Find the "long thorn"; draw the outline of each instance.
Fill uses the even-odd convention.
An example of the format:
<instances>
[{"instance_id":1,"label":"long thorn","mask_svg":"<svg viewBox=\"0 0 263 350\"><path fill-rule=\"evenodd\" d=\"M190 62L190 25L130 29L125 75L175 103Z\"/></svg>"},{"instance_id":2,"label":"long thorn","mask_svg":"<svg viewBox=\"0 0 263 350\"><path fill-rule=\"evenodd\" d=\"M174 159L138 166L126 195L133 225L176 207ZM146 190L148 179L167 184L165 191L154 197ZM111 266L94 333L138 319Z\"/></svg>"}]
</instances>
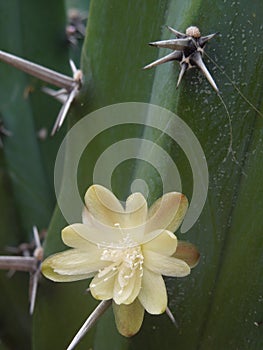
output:
<instances>
[{"instance_id":1,"label":"long thorn","mask_svg":"<svg viewBox=\"0 0 263 350\"><path fill-rule=\"evenodd\" d=\"M111 304L111 300L105 300L100 302L100 303L87 319L74 338L68 347L67 350L71 350L75 348L75 347L83 337L92 327L108 308Z\"/></svg>"},{"instance_id":2,"label":"long thorn","mask_svg":"<svg viewBox=\"0 0 263 350\"><path fill-rule=\"evenodd\" d=\"M149 69L156 66L166 62L176 60L180 60L182 56L182 53L179 51L175 51L171 53L149 64L142 68L145 69Z\"/></svg>"},{"instance_id":3,"label":"long thorn","mask_svg":"<svg viewBox=\"0 0 263 350\"><path fill-rule=\"evenodd\" d=\"M214 37L220 33L218 32L211 34L200 38L199 41L200 44L203 48L203 45L213 38Z\"/></svg>"},{"instance_id":4,"label":"long thorn","mask_svg":"<svg viewBox=\"0 0 263 350\"><path fill-rule=\"evenodd\" d=\"M179 39L163 40L162 41L150 42L149 45L158 47L163 48L169 48L169 49L182 51L188 47L191 41L191 39L187 38L183 38Z\"/></svg>"},{"instance_id":5,"label":"long thorn","mask_svg":"<svg viewBox=\"0 0 263 350\"><path fill-rule=\"evenodd\" d=\"M71 68L73 75L74 76L78 69L77 69L75 64L73 60L69 59L71 60L69 60Z\"/></svg>"},{"instance_id":6,"label":"long thorn","mask_svg":"<svg viewBox=\"0 0 263 350\"><path fill-rule=\"evenodd\" d=\"M186 70L187 70L187 65L186 63L182 63L181 65L181 69L179 75L177 83L177 87L178 87Z\"/></svg>"},{"instance_id":7,"label":"long thorn","mask_svg":"<svg viewBox=\"0 0 263 350\"><path fill-rule=\"evenodd\" d=\"M168 306L166 309L166 313L174 325L178 328L178 325L176 320L174 316Z\"/></svg>"},{"instance_id":8,"label":"long thorn","mask_svg":"<svg viewBox=\"0 0 263 350\"><path fill-rule=\"evenodd\" d=\"M30 289L29 293L30 311L30 315L32 315L34 311L35 304L37 292L38 283L40 275L40 265L39 267L32 276L30 276L31 281L30 281L32 286Z\"/></svg>"},{"instance_id":9,"label":"long thorn","mask_svg":"<svg viewBox=\"0 0 263 350\"><path fill-rule=\"evenodd\" d=\"M33 232L35 243L37 248L40 248L41 246L41 244L39 234L36 226L34 224L33 228Z\"/></svg>"},{"instance_id":10,"label":"long thorn","mask_svg":"<svg viewBox=\"0 0 263 350\"><path fill-rule=\"evenodd\" d=\"M169 26L167 26L168 29L179 38L185 38L186 36L186 34L180 32Z\"/></svg>"},{"instance_id":11,"label":"long thorn","mask_svg":"<svg viewBox=\"0 0 263 350\"><path fill-rule=\"evenodd\" d=\"M32 315L34 311L35 302L36 300L37 290L41 269L41 263L43 259L43 248L42 248L39 234L38 230L36 226L33 226L33 230L35 245L36 247L34 251L34 256L37 262L37 268L35 272L30 276L29 297L30 305L30 314Z\"/></svg>"},{"instance_id":12,"label":"long thorn","mask_svg":"<svg viewBox=\"0 0 263 350\"><path fill-rule=\"evenodd\" d=\"M52 70L40 65L31 62L0 50L0 60L1 60L23 71L44 81L59 87L63 87L69 90L71 90L75 83L74 79L65 75Z\"/></svg>"},{"instance_id":13,"label":"long thorn","mask_svg":"<svg viewBox=\"0 0 263 350\"><path fill-rule=\"evenodd\" d=\"M68 97L68 92L67 90L63 88L63 89L56 90L46 87L42 87L41 90L50 96L55 98L58 101L63 104L67 101Z\"/></svg>"},{"instance_id":14,"label":"long thorn","mask_svg":"<svg viewBox=\"0 0 263 350\"><path fill-rule=\"evenodd\" d=\"M216 84L208 70L203 62L200 52L196 52L194 56L191 59L196 65L203 73L213 88L218 94L219 92L219 90Z\"/></svg>"},{"instance_id":15,"label":"long thorn","mask_svg":"<svg viewBox=\"0 0 263 350\"><path fill-rule=\"evenodd\" d=\"M72 102L76 96L78 91L78 85L76 85L72 91L70 93L67 99L61 108L58 116L52 130L51 135L52 136L59 130L63 123L65 119Z\"/></svg>"},{"instance_id":16,"label":"long thorn","mask_svg":"<svg viewBox=\"0 0 263 350\"><path fill-rule=\"evenodd\" d=\"M37 267L37 262L35 258L33 257L26 257L6 256L0 256L0 269L5 270L11 270L22 271L35 272Z\"/></svg>"}]
</instances>

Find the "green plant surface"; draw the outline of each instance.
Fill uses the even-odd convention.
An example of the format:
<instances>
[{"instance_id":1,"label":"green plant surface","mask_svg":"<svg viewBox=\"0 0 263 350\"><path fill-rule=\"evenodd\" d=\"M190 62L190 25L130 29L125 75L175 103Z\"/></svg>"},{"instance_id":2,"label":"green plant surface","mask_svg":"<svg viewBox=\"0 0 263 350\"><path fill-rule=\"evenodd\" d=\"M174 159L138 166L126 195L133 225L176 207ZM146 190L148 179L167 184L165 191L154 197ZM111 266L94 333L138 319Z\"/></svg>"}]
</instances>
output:
<instances>
[{"instance_id":1,"label":"green plant surface","mask_svg":"<svg viewBox=\"0 0 263 350\"><path fill-rule=\"evenodd\" d=\"M27 291L29 282L29 275L25 273L21 273L11 274L11 271L0 271L0 288L1 292L0 305L0 311L1 315L0 326L1 333L0 338L3 344L0 343L0 348L6 344L12 348L28 349L31 341L30 326L31 323L28 311L28 293L16 293L22 289ZM17 215L14 204L14 199L10 194L12 193L10 181L8 175L4 169L3 153L0 149L0 206L1 210L0 221L1 232L0 237L0 249L1 255L8 255L7 247L10 246L16 245L21 235L19 231L19 223L13 219Z\"/></svg>"},{"instance_id":2,"label":"green plant surface","mask_svg":"<svg viewBox=\"0 0 263 350\"><path fill-rule=\"evenodd\" d=\"M111 26L112 30L111 36L120 43L126 31L130 32L132 28L127 28L124 18L121 25L124 32L119 32L119 24L115 22L116 5L111 9L101 3L93 2L89 12L89 18L87 31L89 40L85 43L86 51L83 51L82 64L86 84L83 88L83 92L79 104L75 104L72 109L73 118L78 119L79 115L84 115L90 111L109 104L122 101L130 101L132 93L132 100L147 101L149 96L149 91L151 87L152 77L145 78L141 71L141 65L135 66L130 61L129 65L118 63L118 69L114 68L120 84L122 79L119 71L124 74L128 70L137 78L129 82L127 91L123 85L119 90L118 85L114 86L110 84L110 76L112 69L116 62L104 59L98 46L102 35L107 36L107 26ZM96 305L91 297L83 294L84 289L88 287L87 282L59 285L43 281L40 291L34 321L34 349L45 349L51 346L58 349L65 348L85 319ZM114 139L121 139L126 136L141 134L141 130L134 129L131 133L130 128L123 127L116 130L110 130L104 133L105 136L95 140L84 159L83 164L80 168L81 173L83 168L83 183L80 182L80 186L84 191L92 182L92 169L101 151ZM156 36L162 21L161 17L155 24L153 29L150 25L150 18L147 22L137 16L134 20L132 31L135 40L140 40L139 51L134 46L133 51L138 57L143 57L147 49L145 45L150 35L156 31ZM54 217L48 233L45 250L47 255L61 249L60 231L65 226L65 222L61 219L61 215L58 210ZM92 331L81 343L78 347L84 349L94 343L94 335ZM118 11L126 11L128 16L129 10L125 4L118 4ZM108 41L106 55L113 55L113 48ZM59 329L64 329L66 323L67 331L62 337L57 336ZM96 24L99 17L109 21L102 26ZM135 11L142 9L140 4L130 4L131 8ZM156 6L155 10L156 15L164 10L164 6ZM125 344L127 340L123 340L117 333L114 338ZM97 55L88 56L91 52L95 53L93 46L98 47ZM95 60L90 65L86 65L89 59ZM125 193L126 189L121 187L120 194ZM60 315L70 315L70 319L66 317ZM143 5L145 12L148 6ZM45 324L45 328L41 327L40 324ZM67 300L75 301L69 304ZM98 29L104 33L97 33ZM99 78L104 75L103 81ZM139 25L141 31L137 32ZM112 86L115 91L111 93ZM129 182L130 175L126 181ZM44 300L49 300L48 304Z\"/></svg>"},{"instance_id":3,"label":"green plant surface","mask_svg":"<svg viewBox=\"0 0 263 350\"><path fill-rule=\"evenodd\" d=\"M203 147L209 167L209 191L206 205L198 222L190 231L180 237L195 243L199 247L202 257L199 265L185 281L168 281L171 307L177 318L179 329L174 330L162 321L145 322L144 328L134 340L134 348L143 342L151 349L178 347L185 349L198 349L246 348L261 349L263 340L257 323L262 317L262 290L263 282L261 277L262 251L260 247L262 219L257 207L262 207L262 200L256 197L256 192L262 193L261 170L256 164L262 163L262 152L260 148L262 141L262 117L247 105L220 70L213 68L213 64L205 57L209 67L218 84L232 119L234 156L229 154L225 161L229 145L229 127L226 113L219 99L204 79L200 82L200 73L196 71L188 72L179 91L175 92L174 74L177 69L173 64L167 64L157 69L152 95L151 102L168 108L185 120L197 136ZM262 90L261 86L262 70L262 51L259 47L258 38L261 24L258 15L263 9L260 3L250 5L243 3L231 5L201 1L194 12L195 3L186 8L187 14L181 18L173 18L173 14L179 12L182 7L175 2L171 2L166 23L180 30L192 24L198 24L204 34L220 31L221 37L209 44L207 51L249 100L262 112ZM166 145L170 152L176 155L176 164L179 164L184 191L190 197L192 188L188 182L186 157L180 156L165 137L161 141L157 133L146 131L145 137L156 137L162 146ZM215 9L215 16L222 19L216 26L211 6ZM167 31L160 38L167 39ZM256 45L255 56L250 55ZM143 169L139 169L139 173L143 173ZM163 49L160 55L165 54Z\"/></svg>"},{"instance_id":4,"label":"green plant surface","mask_svg":"<svg viewBox=\"0 0 263 350\"><path fill-rule=\"evenodd\" d=\"M42 83L18 71L4 63L0 63L0 117L5 127L11 133L10 137L3 137L4 148L0 150L1 163L0 194L0 250L2 255L10 254L5 248L9 246L14 247L23 242L30 242L32 238L32 226L37 225L40 230L48 227L55 204L55 199L53 187L53 169L57 149L63 137L63 130L54 138L39 139L37 133L42 128L46 128L50 132L60 107L59 103L54 101L40 91ZM70 73L69 65L67 59L67 46L65 38L65 18L63 1L41 3L29 0L23 2L14 0L10 2L0 2L0 45L1 49L65 73ZM0 312L1 316L0 327L0 340L9 349L31 349L31 317L29 313L28 289L29 285L29 274L18 272L9 278L6 271L0 271L0 287L1 293Z\"/></svg>"},{"instance_id":5,"label":"green plant surface","mask_svg":"<svg viewBox=\"0 0 263 350\"><path fill-rule=\"evenodd\" d=\"M57 138L41 140L36 137L40 128L46 128L49 132L54 122L60 106L49 97L44 95L40 90L41 84L35 79L29 77L1 62L1 117L7 129L11 132L12 136L5 139L4 151L7 165L12 181L22 226L28 237L34 223L42 229L47 227L54 207L55 201L53 189L53 170L55 158L61 135ZM41 5L33 1L22 2L18 1L11 2L1 2L1 20L0 24L1 28L0 43L2 49L57 70L65 72L65 67L69 71L66 55L66 46L64 28L64 20L63 1L58 1L55 6L51 1ZM41 14L41 20L38 18L37 13ZM47 20L49 24L47 31Z\"/></svg>"},{"instance_id":6,"label":"green plant surface","mask_svg":"<svg viewBox=\"0 0 263 350\"><path fill-rule=\"evenodd\" d=\"M87 35L82 54L82 69L86 78L81 98L82 108L80 115L114 103L132 101L153 103L171 110L187 122L198 138L204 150L208 162L210 181L207 202L200 219L190 231L179 236L196 244L201 251L201 262L188 278L179 280L167 279L170 307L178 321L178 329L174 327L166 316L146 316L143 326L139 334L128 340L118 335L110 311L100 320L93 338L87 335L79 347L88 346L101 350L108 348L121 349L136 349L140 347L152 349L169 349L177 347L181 349L220 349L226 345L229 349L246 348L260 349L263 343L259 325L262 315L262 280L259 275L262 258L260 246L262 219L258 207L262 207L261 173L259 163L262 153L258 145L261 141L262 117L248 105L227 78L226 74L255 107L261 108L262 52L259 40L261 24L259 15L263 10L261 3L248 4L244 1L237 3L200 1L170 2L157 1L153 4L112 1L109 5L102 1L93 1L90 8ZM233 153L228 154L230 139L230 128L227 113L221 101L198 70L188 71L179 89L175 89L178 72L178 63L168 63L150 71L141 71L142 67L158 55L163 56L167 51L147 47L147 42L172 37L166 28L166 24L183 32L188 25L197 24L205 35L218 31L222 34L210 42L206 52L219 64L217 68L205 55L204 59L217 82L232 120ZM141 137L154 140L171 154L178 165L183 183L183 191L190 199L193 185L186 156L167 137L150 128L146 129ZM81 168L83 173L79 180L81 188L90 186L92 169L101 149L110 143L136 135L123 127L108 131L99 141L92 143L90 152ZM120 196L128 193L127 185L138 175L153 179L153 189L149 195L152 200L161 192L159 180L146 165L138 162L130 170L127 183L123 183L120 171L116 171L112 186ZM46 310L46 319L67 306L57 293L58 287L53 284L48 293L57 299L56 310ZM75 307L83 315L71 317L70 328L84 321L82 301L75 299ZM35 323L36 337L41 345L51 330L40 331L40 315ZM62 348L66 342L62 339L55 339L56 348ZM74 285L65 288L79 292L79 288ZM49 234L46 249L50 249L51 239ZM60 320L56 318L57 330L61 328ZM54 219L53 226L60 219L58 214ZM138 127L138 136L143 131Z\"/></svg>"},{"instance_id":7,"label":"green plant surface","mask_svg":"<svg viewBox=\"0 0 263 350\"><path fill-rule=\"evenodd\" d=\"M66 0L65 3L67 8L69 9L73 8L74 9L78 9L78 10L83 12L87 12L87 9L88 11L90 1L88 0Z\"/></svg>"}]
</instances>

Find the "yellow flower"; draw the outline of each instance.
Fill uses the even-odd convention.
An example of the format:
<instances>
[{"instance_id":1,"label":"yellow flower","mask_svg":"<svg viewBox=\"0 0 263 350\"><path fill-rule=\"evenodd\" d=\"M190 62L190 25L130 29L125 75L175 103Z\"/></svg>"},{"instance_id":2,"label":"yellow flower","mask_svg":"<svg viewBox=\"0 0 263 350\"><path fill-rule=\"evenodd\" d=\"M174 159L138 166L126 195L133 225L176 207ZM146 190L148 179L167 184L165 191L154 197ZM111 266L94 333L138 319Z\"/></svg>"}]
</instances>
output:
<instances>
[{"instance_id":1,"label":"yellow flower","mask_svg":"<svg viewBox=\"0 0 263 350\"><path fill-rule=\"evenodd\" d=\"M117 327L120 333L125 336L133 336L140 328L142 323L145 310L151 314L161 314L167 309L167 294L165 284L162 276L184 277L190 273L190 268L197 264L199 257L199 253L193 245L185 242L178 242L176 236L172 233L180 226L188 206L188 202L185 196L180 193L174 192L167 193L157 200L149 210L145 199L141 193L135 193L129 196L124 208L115 196L107 189L99 185L93 185L87 191L85 197L85 207L83 211L83 224L74 224L62 229L62 241L72 249L50 256L42 263L42 271L45 276L53 281L64 282L74 281L93 277L89 287L93 297L99 300L113 300L113 308Z\"/></svg>"}]
</instances>

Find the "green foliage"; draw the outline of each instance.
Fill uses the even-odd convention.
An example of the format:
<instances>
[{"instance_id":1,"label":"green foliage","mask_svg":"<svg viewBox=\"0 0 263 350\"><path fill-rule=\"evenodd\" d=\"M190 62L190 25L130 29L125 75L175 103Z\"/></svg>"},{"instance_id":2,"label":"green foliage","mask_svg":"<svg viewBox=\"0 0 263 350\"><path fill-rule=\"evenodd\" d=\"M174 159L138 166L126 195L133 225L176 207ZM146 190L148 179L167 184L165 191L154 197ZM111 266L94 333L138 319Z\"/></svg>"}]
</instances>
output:
<instances>
[{"instance_id":1,"label":"green foliage","mask_svg":"<svg viewBox=\"0 0 263 350\"><path fill-rule=\"evenodd\" d=\"M59 107L58 103L54 102L40 91L40 85L37 80L29 77L4 63L0 63L1 82L0 87L0 114L6 128L13 134L4 138L4 149L0 149L1 155L1 172L0 196L1 200L1 242L0 246L1 254L7 255L6 246L16 246L23 242L29 242L32 238L32 226L37 225L40 230L47 228L55 205L55 198L53 188L53 170L56 153L63 134L54 139L39 140L37 136L38 130L43 127L50 130ZM0 24L0 45L1 49L64 72L68 64L64 27L65 23L63 1L52 2L48 1L42 4L31 1L22 2L18 1L6 2L1 1L0 6L1 19ZM31 320L29 314L28 292L29 280L28 274L22 273L16 273L12 278L8 278L5 271L1 271L1 301L0 305L1 323L1 340L6 343L9 349L31 349Z\"/></svg>"},{"instance_id":2,"label":"green foliage","mask_svg":"<svg viewBox=\"0 0 263 350\"><path fill-rule=\"evenodd\" d=\"M146 316L140 333L128 340L117 334L111 309L104 315L93 330L85 337L77 349L167 349L261 349L263 344L262 333L262 293L263 285L261 269L263 258L261 245L262 209L262 142L263 118L242 97L235 87L257 108L262 112L262 42L261 38L263 7L262 1L248 2L244 0L238 2L201 0L197 1L111 1L93 0L90 6L87 33L82 51L81 68L84 74L84 85L70 112L70 125L91 111L119 102L148 102L169 109L185 121L197 136L205 153L209 169L209 193L202 215L191 230L179 237L197 245L201 253L201 262L186 279L167 279L169 305L180 327L175 328L166 316ZM60 231L66 224L58 208L54 211L53 169L57 150L65 133L65 127L52 139L41 140L36 136L39 129L45 127L50 131L60 106L40 91L41 83L0 62L0 113L7 129L12 132L12 136L4 139L4 149L0 151L0 204L0 248L1 254L6 254L4 247L30 240L32 227L35 223L40 229L49 228L45 246L46 255L65 248L61 241ZM0 273L1 304L0 339L7 349L31 349L31 335L34 350L64 349L97 303L83 292L89 283L57 284L41 279L32 331L30 318L27 313L27 274L17 273L9 280L5 273ZM18 1L0 2L0 48L70 75L65 34L65 13L63 0L42 2ZM178 90L176 84L179 68L178 63L167 63L149 71L142 71L143 66L168 52L164 49L158 50L147 45L149 41L166 39L173 37L164 25L169 25L181 31L194 24L198 26L204 35L220 31L220 35L212 40L205 50L218 66L204 56L204 60L217 83L232 119L233 154L228 154L230 139L230 128L227 114L221 101L198 70L188 71ZM151 128L143 128L134 126L117 126L107 131L92 141L83 157L79 170L79 186L82 193L93 182L92 173L98 157L106 147L120 140L133 137L145 138L156 142L170 154L178 167L182 179L183 191L190 200L193 187L191 169L183 151L166 136ZM113 189L123 199L129 193L131 181L139 176L146 180L151 178L151 200L157 197L162 190L157 172L139 161L124 163L113 175ZM27 96L28 87L34 91Z\"/></svg>"}]
</instances>

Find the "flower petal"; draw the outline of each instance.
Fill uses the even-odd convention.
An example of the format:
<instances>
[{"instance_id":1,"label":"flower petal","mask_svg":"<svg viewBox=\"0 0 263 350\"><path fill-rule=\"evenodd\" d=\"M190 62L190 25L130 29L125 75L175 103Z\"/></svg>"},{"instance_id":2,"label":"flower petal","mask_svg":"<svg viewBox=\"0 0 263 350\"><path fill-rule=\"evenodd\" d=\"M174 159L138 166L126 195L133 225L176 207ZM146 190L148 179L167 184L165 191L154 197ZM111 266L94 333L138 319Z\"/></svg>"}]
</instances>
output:
<instances>
[{"instance_id":1,"label":"flower petal","mask_svg":"<svg viewBox=\"0 0 263 350\"><path fill-rule=\"evenodd\" d=\"M165 256L149 250L147 250L143 253L144 257L144 266L146 267L153 272L167 276L178 277L183 277L189 274L190 272L190 268L187 264L187 263L182 260L176 258L170 257Z\"/></svg>"},{"instance_id":2,"label":"flower petal","mask_svg":"<svg viewBox=\"0 0 263 350\"><path fill-rule=\"evenodd\" d=\"M113 299L116 304L126 304L126 300L128 299L131 294L133 290L135 279L134 275L127 284L126 286L122 287L117 277L115 280L115 283L113 291Z\"/></svg>"},{"instance_id":3,"label":"flower petal","mask_svg":"<svg viewBox=\"0 0 263 350\"><path fill-rule=\"evenodd\" d=\"M54 271L52 268L47 265L42 265L42 267L41 267L43 275L47 278L55 282L71 282L78 281L91 278L92 276L93 278L93 274L74 275L62 275L55 272Z\"/></svg>"},{"instance_id":4,"label":"flower petal","mask_svg":"<svg viewBox=\"0 0 263 350\"><path fill-rule=\"evenodd\" d=\"M136 272L137 276L136 279L136 283L134 283L133 291L132 292L125 302L125 304L129 304L133 302L138 296L140 292L141 288L142 280L142 274L141 270L138 269Z\"/></svg>"},{"instance_id":5,"label":"flower petal","mask_svg":"<svg viewBox=\"0 0 263 350\"><path fill-rule=\"evenodd\" d=\"M163 313L166 309L167 305L167 294L165 284L161 275L155 273L151 271L144 267L143 272L142 283L142 287L138 298L144 308L151 314L159 314Z\"/></svg>"},{"instance_id":6,"label":"flower petal","mask_svg":"<svg viewBox=\"0 0 263 350\"><path fill-rule=\"evenodd\" d=\"M111 272L106 275L102 277L98 277L98 275L96 275L93 279L90 284L90 290L92 295L95 299L102 300L108 300L113 298L113 292L116 275L116 273Z\"/></svg>"},{"instance_id":7,"label":"flower petal","mask_svg":"<svg viewBox=\"0 0 263 350\"><path fill-rule=\"evenodd\" d=\"M82 212L82 220L83 224L88 225L92 224L94 222L94 218L93 217L86 207L85 205Z\"/></svg>"},{"instance_id":8,"label":"flower petal","mask_svg":"<svg viewBox=\"0 0 263 350\"><path fill-rule=\"evenodd\" d=\"M176 250L172 257L174 257L178 259L180 259L186 262L191 268L195 267L198 263L200 258L200 254L196 247L192 244L188 242L180 241L178 241L178 245Z\"/></svg>"},{"instance_id":9,"label":"flower petal","mask_svg":"<svg viewBox=\"0 0 263 350\"><path fill-rule=\"evenodd\" d=\"M92 185L87 191L85 195L85 203L88 210L96 220L106 225L113 226L118 222L122 227L123 219L124 209L118 199L114 195L111 191L100 185Z\"/></svg>"},{"instance_id":10,"label":"flower petal","mask_svg":"<svg viewBox=\"0 0 263 350\"><path fill-rule=\"evenodd\" d=\"M125 223L125 227L132 227L144 224L146 220L148 210L147 203L144 197L141 193L133 193L127 198L126 203L125 214L126 212Z\"/></svg>"},{"instance_id":11,"label":"flower petal","mask_svg":"<svg viewBox=\"0 0 263 350\"><path fill-rule=\"evenodd\" d=\"M59 275L64 276L65 279L69 281L78 280L86 278L93 277L97 271L107 266L107 262L100 260L101 254L100 250L89 252L88 253L84 250L76 249L71 249L60 253L54 254L46 259L42 264L42 271L45 276L54 281L60 281L64 278L57 276ZM65 276L70 276L72 277L65 278Z\"/></svg>"},{"instance_id":12,"label":"flower petal","mask_svg":"<svg viewBox=\"0 0 263 350\"><path fill-rule=\"evenodd\" d=\"M171 192L165 194L155 202L149 210L148 217L148 221L146 226L147 228L147 232L159 229L166 229L172 232L176 231L180 225L184 217L188 207L188 200L183 194L175 192Z\"/></svg>"},{"instance_id":13,"label":"flower petal","mask_svg":"<svg viewBox=\"0 0 263 350\"><path fill-rule=\"evenodd\" d=\"M105 233L93 224L91 223L87 224L75 223L77 224L72 224L67 227L66 229L69 230L74 231L76 235L87 241L89 241L91 243L97 242L102 242L105 235Z\"/></svg>"},{"instance_id":14,"label":"flower petal","mask_svg":"<svg viewBox=\"0 0 263 350\"><path fill-rule=\"evenodd\" d=\"M98 248L96 244L91 243L86 239L79 235L77 230L75 228L74 230L74 225L72 225L65 227L62 231L62 239L65 244L70 247L75 248L83 249L87 250L87 253L94 250L98 250Z\"/></svg>"},{"instance_id":15,"label":"flower petal","mask_svg":"<svg viewBox=\"0 0 263 350\"><path fill-rule=\"evenodd\" d=\"M125 234L120 228L112 227L102 224L98 222L90 222L87 224L74 224L70 225L70 228L75 231L77 235L99 247L106 246L112 246L116 243L116 247L122 241Z\"/></svg>"},{"instance_id":16,"label":"flower petal","mask_svg":"<svg viewBox=\"0 0 263 350\"><path fill-rule=\"evenodd\" d=\"M118 305L113 301L112 306L113 304L113 308L115 319L116 325L119 332L121 334L126 337L130 337L136 334L140 329L143 321L144 313L144 309L140 303L138 299L136 299L133 303L128 305L123 305L125 304Z\"/></svg>"},{"instance_id":17,"label":"flower petal","mask_svg":"<svg viewBox=\"0 0 263 350\"><path fill-rule=\"evenodd\" d=\"M53 267L50 264L50 260L49 262L47 258L42 264L41 267L41 271L45 277L55 282L71 282L86 279L93 277L94 274L88 273L88 274L68 275L63 275L54 271Z\"/></svg>"},{"instance_id":18,"label":"flower petal","mask_svg":"<svg viewBox=\"0 0 263 350\"><path fill-rule=\"evenodd\" d=\"M141 288L141 272L138 268L134 273L133 276L128 279L128 283L124 286L122 286L122 279L123 281L125 275L125 271L121 270L119 272L118 277L116 277L115 282L113 294L113 299L116 304L130 304L135 300L138 295ZM132 272L130 269L127 269L127 275ZM122 276L119 276L121 272Z\"/></svg>"},{"instance_id":19,"label":"flower petal","mask_svg":"<svg viewBox=\"0 0 263 350\"><path fill-rule=\"evenodd\" d=\"M154 251L164 255L170 256L175 253L177 246L177 238L174 234L169 231L165 230L167 231L164 231L159 235L150 241L144 244L143 245L143 251L148 250Z\"/></svg>"}]
</instances>

